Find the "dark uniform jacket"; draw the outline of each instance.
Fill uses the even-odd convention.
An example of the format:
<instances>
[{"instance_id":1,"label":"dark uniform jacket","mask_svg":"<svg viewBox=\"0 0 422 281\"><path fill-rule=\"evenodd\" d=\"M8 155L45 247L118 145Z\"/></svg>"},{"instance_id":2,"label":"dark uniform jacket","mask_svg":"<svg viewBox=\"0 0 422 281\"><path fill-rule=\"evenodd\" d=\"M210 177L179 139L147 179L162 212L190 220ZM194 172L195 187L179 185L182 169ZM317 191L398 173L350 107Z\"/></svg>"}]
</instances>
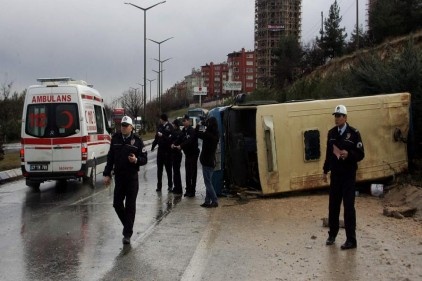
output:
<instances>
[{"instance_id":1,"label":"dark uniform jacket","mask_svg":"<svg viewBox=\"0 0 422 281\"><path fill-rule=\"evenodd\" d=\"M198 130L199 126L198 125L196 130L198 138L202 139L203 141L201 153L199 158L202 165L208 167L213 167L213 169L216 165L216 159L215 154L219 140L219 133L217 129L213 132L209 130L208 126L204 133Z\"/></svg>"},{"instance_id":2,"label":"dark uniform jacket","mask_svg":"<svg viewBox=\"0 0 422 281\"><path fill-rule=\"evenodd\" d=\"M347 127L341 136L338 131L338 127L336 126L329 130L327 140L326 158L324 163L323 170L325 174L329 172L356 172L357 168L357 162L361 161L365 157L364 149L360 134L358 130L352 127L347 123ZM335 144L340 150L344 150L348 151L348 156L345 160L339 158L333 153L334 149Z\"/></svg>"},{"instance_id":3,"label":"dark uniform jacket","mask_svg":"<svg viewBox=\"0 0 422 281\"><path fill-rule=\"evenodd\" d=\"M113 169L116 176L123 175L136 175L139 170L139 167L145 165L147 162L147 152L144 146L143 141L137 136L132 133L125 141L121 132L113 134L111 142L110 149L107 156L107 163L105 169L103 173L104 176L110 176ZM129 163L128 157L131 153L135 154L137 158L137 163Z\"/></svg>"},{"instance_id":4,"label":"dark uniform jacket","mask_svg":"<svg viewBox=\"0 0 422 281\"><path fill-rule=\"evenodd\" d=\"M181 132L180 128L174 128L172 133L170 137L171 143L175 145L179 145L183 140L182 130ZM177 154L182 153L181 150L174 148L173 150L172 148L172 153L173 153Z\"/></svg>"},{"instance_id":5,"label":"dark uniform jacket","mask_svg":"<svg viewBox=\"0 0 422 281\"><path fill-rule=\"evenodd\" d=\"M159 147L159 151L170 151L172 142L171 135L173 131L173 126L168 122L164 123L166 124L160 124L158 127L157 132L155 136L155 138L152 144L152 149L153 151L158 144ZM161 134L162 132L162 137L158 136L159 131Z\"/></svg>"},{"instance_id":6,"label":"dark uniform jacket","mask_svg":"<svg viewBox=\"0 0 422 281\"><path fill-rule=\"evenodd\" d=\"M181 137L179 143L185 155L199 155L198 140L195 130L192 126L188 126L190 127L184 127L182 130Z\"/></svg>"}]
</instances>

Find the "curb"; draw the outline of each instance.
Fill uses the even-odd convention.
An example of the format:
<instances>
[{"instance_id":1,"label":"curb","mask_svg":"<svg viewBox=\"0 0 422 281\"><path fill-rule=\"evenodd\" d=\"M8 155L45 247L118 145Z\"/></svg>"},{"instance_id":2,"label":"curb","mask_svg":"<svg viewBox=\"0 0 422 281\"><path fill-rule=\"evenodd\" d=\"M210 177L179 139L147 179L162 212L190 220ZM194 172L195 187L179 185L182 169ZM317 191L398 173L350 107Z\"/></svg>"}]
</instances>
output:
<instances>
[{"instance_id":1,"label":"curb","mask_svg":"<svg viewBox=\"0 0 422 281\"><path fill-rule=\"evenodd\" d=\"M0 184L2 184L2 183L17 179L22 177L22 175L21 168L17 168L15 169L14 169L3 171L0 172Z\"/></svg>"}]
</instances>

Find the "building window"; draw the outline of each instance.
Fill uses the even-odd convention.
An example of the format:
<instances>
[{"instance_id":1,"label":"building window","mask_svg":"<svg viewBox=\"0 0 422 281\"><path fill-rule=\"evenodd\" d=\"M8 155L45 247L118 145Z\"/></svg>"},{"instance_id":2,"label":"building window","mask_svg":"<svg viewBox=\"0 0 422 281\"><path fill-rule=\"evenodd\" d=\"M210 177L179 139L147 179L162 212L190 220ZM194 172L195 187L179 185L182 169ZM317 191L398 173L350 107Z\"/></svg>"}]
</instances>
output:
<instances>
[{"instance_id":1,"label":"building window","mask_svg":"<svg viewBox=\"0 0 422 281\"><path fill-rule=\"evenodd\" d=\"M252 61L246 61L246 65L250 65L248 66L254 65L254 62Z\"/></svg>"}]
</instances>

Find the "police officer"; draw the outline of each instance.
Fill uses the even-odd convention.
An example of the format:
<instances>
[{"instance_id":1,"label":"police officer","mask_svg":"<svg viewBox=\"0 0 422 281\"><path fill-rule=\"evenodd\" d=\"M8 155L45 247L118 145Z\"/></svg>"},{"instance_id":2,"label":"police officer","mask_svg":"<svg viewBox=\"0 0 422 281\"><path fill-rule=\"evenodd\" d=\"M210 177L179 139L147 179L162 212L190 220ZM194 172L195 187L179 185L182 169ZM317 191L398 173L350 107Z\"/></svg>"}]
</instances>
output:
<instances>
[{"instance_id":1,"label":"police officer","mask_svg":"<svg viewBox=\"0 0 422 281\"><path fill-rule=\"evenodd\" d=\"M136 211L136 200L139 188L138 177L139 167L147 163L147 153L142 140L138 136L133 133L133 123L131 117L123 116L121 123L121 132L115 133L112 138L110 148L107 157L107 163L103 173L104 184L109 185L111 181L111 173L114 169L115 179L115 186L113 202L113 206L119 218L123 225L123 244L130 244L130 239L133 233L133 228Z\"/></svg>"},{"instance_id":2,"label":"police officer","mask_svg":"<svg viewBox=\"0 0 422 281\"><path fill-rule=\"evenodd\" d=\"M160 117L160 124L158 127L156 135L152 145L151 151L153 151L158 144L157 161L157 187L156 191L161 192L162 187L162 183L163 165L166 171L168 183L168 191L171 191L173 186L172 174L171 151L171 143L172 145L171 135L173 131L173 127L168 121L167 115L163 113Z\"/></svg>"},{"instance_id":3,"label":"police officer","mask_svg":"<svg viewBox=\"0 0 422 281\"><path fill-rule=\"evenodd\" d=\"M178 119L175 119L172 124L173 124L173 132L171 136L172 143L171 148L172 163L173 173L173 182L174 186L172 192L176 195L182 195L183 193L181 178L180 168L181 168L182 155L182 151L174 146L179 142L182 135L182 133L180 129L180 124Z\"/></svg>"},{"instance_id":4,"label":"police officer","mask_svg":"<svg viewBox=\"0 0 422 281\"><path fill-rule=\"evenodd\" d=\"M190 119L188 115L184 115L182 122L183 126L182 132L182 136L179 143L174 144L176 148L183 151L185 155L185 161L186 183L186 193L183 195L186 197L194 197L196 192L197 168L197 163L200 151L198 147L198 139L194 129L190 124Z\"/></svg>"},{"instance_id":5,"label":"police officer","mask_svg":"<svg viewBox=\"0 0 422 281\"><path fill-rule=\"evenodd\" d=\"M358 130L350 126L347 122L347 108L343 105L338 105L335 109L333 114L335 119L335 127L329 130L327 139L326 156L323 168L323 180L327 183L327 173L331 170L330 182L329 205L329 236L325 245L333 245L339 230L339 219L341 204L343 200L344 212L344 219L346 235L346 242L340 246L342 250L357 248L356 231L355 191L356 173L358 167L357 162L361 161L365 156L364 149L360 134Z\"/></svg>"}]
</instances>

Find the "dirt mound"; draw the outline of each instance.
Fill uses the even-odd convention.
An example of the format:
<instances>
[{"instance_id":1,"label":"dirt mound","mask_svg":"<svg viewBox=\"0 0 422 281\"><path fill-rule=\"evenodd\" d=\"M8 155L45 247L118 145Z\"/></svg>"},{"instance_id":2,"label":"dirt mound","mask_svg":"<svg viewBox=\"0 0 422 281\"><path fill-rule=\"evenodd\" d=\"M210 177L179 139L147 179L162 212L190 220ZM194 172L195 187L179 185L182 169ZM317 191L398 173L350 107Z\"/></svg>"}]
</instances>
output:
<instances>
[{"instance_id":1,"label":"dirt mound","mask_svg":"<svg viewBox=\"0 0 422 281\"><path fill-rule=\"evenodd\" d=\"M384 211L384 215L398 218L409 217L413 217L418 220L422 222L422 188L417 186L406 184L398 185L389 189L386 193L383 201Z\"/></svg>"}]
</instances>

